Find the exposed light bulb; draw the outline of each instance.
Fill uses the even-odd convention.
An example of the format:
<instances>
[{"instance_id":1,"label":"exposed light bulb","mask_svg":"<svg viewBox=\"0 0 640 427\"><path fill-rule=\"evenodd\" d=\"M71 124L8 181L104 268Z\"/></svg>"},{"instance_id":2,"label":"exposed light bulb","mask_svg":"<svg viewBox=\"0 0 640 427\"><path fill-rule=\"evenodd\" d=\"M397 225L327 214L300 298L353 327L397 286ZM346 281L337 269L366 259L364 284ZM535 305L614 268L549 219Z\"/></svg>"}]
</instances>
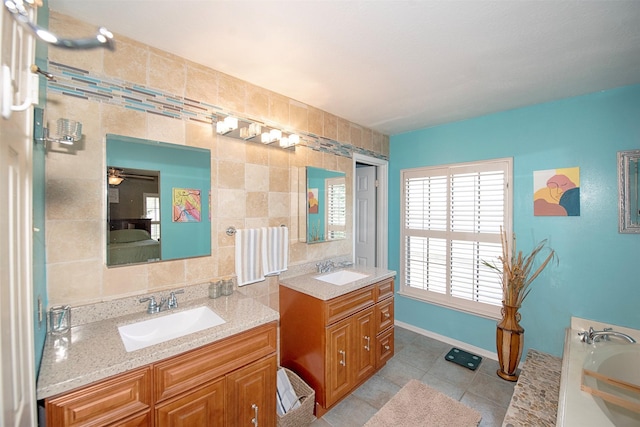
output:
<instances>
[{"instance_id":1,"label":"exposed light bulb","mask_svg":"<svg viewBox=\"0 0 640 427\"><path fill-rule=\"evenodd\" d=\"M228 133L238 128L238 119L231 116L227 116L223 120L219 120L216 124L216 132L223 135Z\"/></svg>"},{"instance_id":2,"label":"exposed light bulb","mask_svg":"<svg viewBox=\"0 0 640 427\"><path fill-rule=\"evenodd\" d=\"M238 128L238 119L234 117L230 116L227 116L224 120L225 125L229 131L234 130Z\"/></svg>"},{"instance_id":3,"label":"exposed light bulb","mask_svg":"<svg viewBox=\"0 0 640 427\"><path fill-rule=\"evenodd\" d=\"M282 137L282 131L278 129L272 129L270 132L271 143L272 142L278 140L280 140Z\"/></svg>"}]
</instances>

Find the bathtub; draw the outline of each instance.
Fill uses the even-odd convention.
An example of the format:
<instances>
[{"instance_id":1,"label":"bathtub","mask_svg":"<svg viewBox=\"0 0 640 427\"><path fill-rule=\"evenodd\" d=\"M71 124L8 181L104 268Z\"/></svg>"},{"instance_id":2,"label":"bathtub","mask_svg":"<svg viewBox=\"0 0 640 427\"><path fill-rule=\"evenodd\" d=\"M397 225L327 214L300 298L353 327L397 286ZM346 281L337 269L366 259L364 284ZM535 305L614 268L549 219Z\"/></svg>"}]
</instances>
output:
<instances>
[{"instance_id":1,"label":"bathtub","mask_svg":"<svg viewBox=\"0 0 640 427\"><path fill-rule=\"evenodd\" d=\"M628 344L622 340L612 337L610 342L603 342L588 344L581 342L578 333L587 330L591 326L597 330L602 330L606 327L628 334L640 342L640 330L632 329L573 317L571 321L571 327L566 330L557 419L557 426L594 426L603 427L610 426L623 427L640 425L640 414L612 404L581 389L583 382L583 367L587 366L591 369L612 376L635 383L640 375L640 344ZM587 387L603 390L608 392L613 390L588 375L584 380ZM627 400L640 403L640 395L629 393L623 397ZM635 363L633 371L624 369L623 365ZM613 393L618 393L617 388Z\"/></svg>"}]
</instances>

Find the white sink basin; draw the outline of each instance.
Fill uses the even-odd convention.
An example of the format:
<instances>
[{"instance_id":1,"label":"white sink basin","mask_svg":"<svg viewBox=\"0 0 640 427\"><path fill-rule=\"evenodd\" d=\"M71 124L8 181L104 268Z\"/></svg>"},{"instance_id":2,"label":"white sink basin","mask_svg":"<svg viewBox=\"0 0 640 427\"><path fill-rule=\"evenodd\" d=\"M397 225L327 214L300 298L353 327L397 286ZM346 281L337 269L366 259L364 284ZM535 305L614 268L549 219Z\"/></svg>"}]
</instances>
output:
<instances>
[{"instance_id":1,"label":"white sink basin","mask_svg":"<svg viewBox=\"0 0 640 427\"><path fill-rule=\"evenodd\" d=\"M126 350L130 352L187 335L193 333L201 331L208 328L226 323L227 322L207 307L196 308L146 320L131 324L118 327L120 335Z\"/></svg>"},{"instance_id":2,"label":"white sink basin","mask_svg":"<svg viewBox=\"0 0 640 427\"><path fill-rule=\"evenodd\" d=\"M364 278L369 277L369 275L361 273L348 270L341 270L319 276L315 276L315 279L323 281L334 285L341 286L346 284L351 283Z\"/></svg>"}]
</instances>

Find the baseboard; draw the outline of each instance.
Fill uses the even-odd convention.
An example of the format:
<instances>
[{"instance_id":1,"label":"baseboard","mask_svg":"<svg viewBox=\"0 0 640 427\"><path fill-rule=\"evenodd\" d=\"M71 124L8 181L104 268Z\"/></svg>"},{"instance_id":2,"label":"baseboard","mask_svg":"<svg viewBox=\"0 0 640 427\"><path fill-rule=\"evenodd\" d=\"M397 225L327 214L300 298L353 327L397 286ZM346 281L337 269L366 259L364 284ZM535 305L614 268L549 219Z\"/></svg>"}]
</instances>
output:
<instances>
[{"instance_id":1,"label":"baseboard","mask_svg":"<svg viewBox=\"0 0 640 427\"><path fill-rule=\"evenodd\" d=\"M396 320L395 319L394 325L401 327L424 336L438 340L472 353L497 361L498 359L496 352L491 352L464 342L453 339L449 337L438 334L434 332L419 328L415 326Z\"/></svg>"}]
</instances>

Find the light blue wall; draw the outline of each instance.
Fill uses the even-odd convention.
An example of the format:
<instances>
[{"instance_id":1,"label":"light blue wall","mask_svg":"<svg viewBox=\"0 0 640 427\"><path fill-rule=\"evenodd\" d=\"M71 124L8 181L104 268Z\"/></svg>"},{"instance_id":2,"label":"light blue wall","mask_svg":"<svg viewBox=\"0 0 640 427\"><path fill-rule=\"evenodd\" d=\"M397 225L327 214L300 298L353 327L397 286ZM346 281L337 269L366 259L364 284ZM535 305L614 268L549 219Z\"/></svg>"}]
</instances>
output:
<instances>
[{"instance_id":1,"label":"light blue wall","mask_svg":"<svg viewBox=\"0 0 640 427\"><path fill-rule=\"evenodd\" d=\"M525 350L532 348L560 356L563 350L564 330L574 316L640 329L640 285L637 272L640 261L640 235L618 234L617 164L616 151L640 148L640 85L637 85L495 114L393 136L390 140L389 184L389 268L400 272L400 170L407 168L506 157L514 157L513 218L519 248L528 251L539 241L546 238L559 257L559 265L549 267L532 285L532 291L521 308L522 325L525 329ZM396 318L400 321L495 352L495 321L398 296L396 300ZM581 215L577 217L534 217L533 212L533 171L580 166Z\"/></svg>"}]
</instances>

